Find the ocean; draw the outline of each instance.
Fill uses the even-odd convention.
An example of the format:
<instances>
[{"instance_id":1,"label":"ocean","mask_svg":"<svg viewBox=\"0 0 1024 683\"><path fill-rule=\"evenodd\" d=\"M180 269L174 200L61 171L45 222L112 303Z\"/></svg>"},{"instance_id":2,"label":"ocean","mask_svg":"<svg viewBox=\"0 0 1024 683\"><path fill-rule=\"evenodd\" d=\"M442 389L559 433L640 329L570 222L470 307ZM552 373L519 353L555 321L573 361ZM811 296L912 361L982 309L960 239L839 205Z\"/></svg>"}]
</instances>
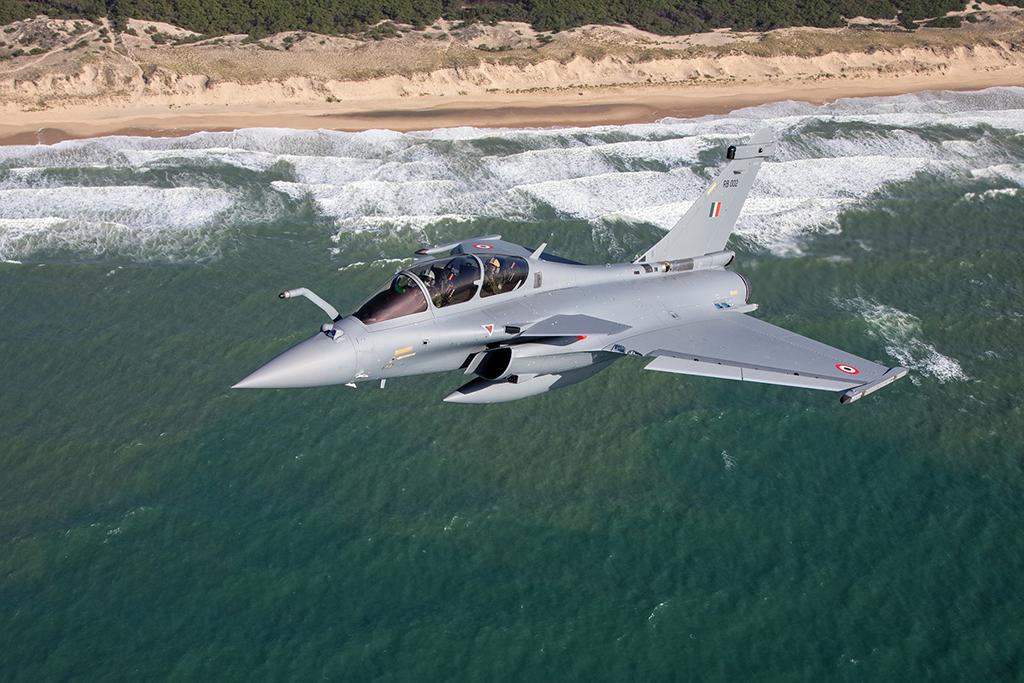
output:
<instances>
[{"instance_id":1,"label":"ocean","mask_svg":"<svg viewBox=\"0 0 1024 683\"><path fill-rule=\"evenodd\" d=\"M0 680L442 680L617 681L1024 680L1024 268L1024 87L844 100L821 106L786 101L716 116L623 126L525 130L461 128L408 133L256 129L173 138L113 137L0 149L0 483ZM643 359L625 359L584 383L525 401L489 406L447 405L440 400L465 380L458 372L363 386L284 391L231 391L231 384L320 326L322 314L307 303L277 300L279 290L305 285L350 312L423 244L494 234L587 263L622 261L639 254L684 212L734 142L765 126L778 132L779 154L763 167L731 243L764 319L879 362L910 367L910 377L849 407L828 393L645 372Z\"/></svg>"}]
</instances>

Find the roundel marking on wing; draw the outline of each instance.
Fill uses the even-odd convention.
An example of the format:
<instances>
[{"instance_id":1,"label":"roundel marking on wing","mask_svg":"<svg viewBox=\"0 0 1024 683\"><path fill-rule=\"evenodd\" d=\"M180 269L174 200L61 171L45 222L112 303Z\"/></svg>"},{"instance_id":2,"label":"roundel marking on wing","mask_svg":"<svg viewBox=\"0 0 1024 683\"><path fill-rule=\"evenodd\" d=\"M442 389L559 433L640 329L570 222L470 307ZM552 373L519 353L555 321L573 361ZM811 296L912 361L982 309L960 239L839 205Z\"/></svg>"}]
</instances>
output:
<instances>
[{"instance_id":1,"label":"roundel marking on wing","mask_svg":"<svg viewBox=\"0 0 1024 683\"><path fill-rule=\"evenodd\" d=\"M493 246L485 243L477 243L472 245L473 248L480 249L486 249L488 250L493 248Z\"/></svg>"},{"instance_id":2,"label":"roundel marking on wing","mask_svg":"<svg viewBox=\"0 0 1024 683\"><path fill-rule=\"evenodd\" d=\"M840 363L835 365L836 368L842 372L849 375L855 375L859 374L859 369L851 365L847 364Z\"/></svg>"}]
</instances>

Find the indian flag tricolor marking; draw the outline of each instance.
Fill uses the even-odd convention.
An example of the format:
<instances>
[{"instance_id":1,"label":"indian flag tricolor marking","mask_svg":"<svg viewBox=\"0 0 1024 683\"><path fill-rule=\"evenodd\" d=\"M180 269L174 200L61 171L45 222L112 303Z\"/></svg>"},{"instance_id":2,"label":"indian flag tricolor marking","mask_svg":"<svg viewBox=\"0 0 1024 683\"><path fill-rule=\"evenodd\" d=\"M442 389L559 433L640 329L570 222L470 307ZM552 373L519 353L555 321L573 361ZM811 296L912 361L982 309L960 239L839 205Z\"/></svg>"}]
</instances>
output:
<instances>
[{"instance_id":1,"label":"indian flag tricolor marking","mask_svg":"<svg viewBox=\"0 0 1024 683\"><path fill-rule=\"evenodd\" d=\"M717 218L720 214L722 206L722 202L712 202L710 206L709 218Z\"/></svg>"}]
</instances>

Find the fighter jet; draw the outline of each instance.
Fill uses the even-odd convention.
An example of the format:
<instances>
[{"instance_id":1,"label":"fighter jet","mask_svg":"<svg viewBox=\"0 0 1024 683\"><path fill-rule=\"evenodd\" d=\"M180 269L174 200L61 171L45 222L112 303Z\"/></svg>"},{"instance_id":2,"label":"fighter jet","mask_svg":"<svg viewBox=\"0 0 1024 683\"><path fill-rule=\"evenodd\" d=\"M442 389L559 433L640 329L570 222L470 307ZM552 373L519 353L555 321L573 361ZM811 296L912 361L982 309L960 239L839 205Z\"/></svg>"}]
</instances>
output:
<instances>
[{"instance_id":1,"label":"fighter jet","mask_svg":"<svg viewBox=\"0 0 1024 683\"><path fill-rule=\"evenodd\" d=\"M248 389L292 388L379 382L405 376L461 370L470 380L443 400L454 403L485 404L523 399L583 381L625 356L649 357L648 370L840 392L840 403L851 403L907 375L907 368L885 366L775 326L749 315L756 310L748 278L730 269L736 255L725 246L762 162L775 151L770 130L757 133L744 144L728 147L724 167L666 235L631 263L586 265L547 253L545 243L532 249L503 240L497 234L419 249L410 266L397 273L352 314L345 316L306 287L282 292L280 298L305 297L321 308L329 318L316 334L292 347L233 386Z\"/></svg>"}]
</instances>

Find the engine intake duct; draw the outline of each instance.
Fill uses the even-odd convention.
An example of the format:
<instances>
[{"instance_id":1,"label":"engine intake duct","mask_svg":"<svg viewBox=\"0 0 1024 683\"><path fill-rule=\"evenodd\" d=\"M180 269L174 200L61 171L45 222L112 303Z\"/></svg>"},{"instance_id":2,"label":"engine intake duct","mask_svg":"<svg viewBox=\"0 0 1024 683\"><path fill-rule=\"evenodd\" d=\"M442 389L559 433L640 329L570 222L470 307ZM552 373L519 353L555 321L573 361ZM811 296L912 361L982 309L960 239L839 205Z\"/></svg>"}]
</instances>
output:
<instances>
[{"instance_id":1,"label":"engine intake duct","mask_svg":"<svg viewBox=\"0 0 1024 683\"><path fill-rule=\"evenodd\" d=\"M486 380L495 380L507 375L512 359L512 351L511 347L502 347L488 351L483 352L480 361L475 366L471 365L469 371Z\"/></svg>"},{"instance_id":2,"label":"engine intake duct","mask_svg":"<svg viewBox=\"0 0 1024 683\"><path fill-rule=\"evenodd\" d=\"M489 404L515 400L544 393L556 389L572 385L586 379L607 367L619 356L615 354L602 354L599 361L587 366L558 373L535 375L517 375L515 382L507 380L487 380L479 377L472 380L447 396L444 401L451 403L474 404Z\"/></svg>"},{"instance_id":3,"label":"engine intake duct","mask_svg":"<svg viewBox=\"0 0 1024 683\"><path fill-rule=\"evenodd\" d=\"M483 379L490 381L505 379L511 375L530 376L564 372L589 366L601 360L601 352L582 351L565 353L563 345L536 343L526 343L512 346L506 346L484 351L470 363L466 370L466 374L474 374Z\"/></svg>"}]
</instances>

